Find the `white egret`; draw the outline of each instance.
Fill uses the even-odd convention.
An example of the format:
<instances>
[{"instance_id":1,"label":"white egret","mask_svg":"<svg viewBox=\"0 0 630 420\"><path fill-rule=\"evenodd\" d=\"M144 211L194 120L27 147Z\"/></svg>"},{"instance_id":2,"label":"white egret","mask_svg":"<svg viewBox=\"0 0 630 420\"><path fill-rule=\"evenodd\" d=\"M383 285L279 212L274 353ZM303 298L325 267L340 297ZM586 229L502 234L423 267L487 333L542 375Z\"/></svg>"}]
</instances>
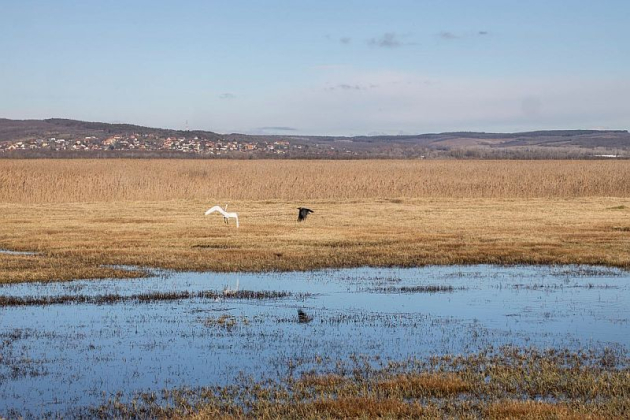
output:
<instances>
[{"instance_id":1,"label":"white egret","mask_svg":"<svg viewBox=\"0 0 630 420\"><path fill-rule=\"evenodd\" d=\"M236 219L237 229L239 226L239 221L237 213L233 212L226 212L224 209L217 205L209 209L205 212L205 215L208 215L214 212L218 212L222 214L224 218L224 220L227 224L228 219L230 218L234 218Z\"/></svg>"}]
</instances>

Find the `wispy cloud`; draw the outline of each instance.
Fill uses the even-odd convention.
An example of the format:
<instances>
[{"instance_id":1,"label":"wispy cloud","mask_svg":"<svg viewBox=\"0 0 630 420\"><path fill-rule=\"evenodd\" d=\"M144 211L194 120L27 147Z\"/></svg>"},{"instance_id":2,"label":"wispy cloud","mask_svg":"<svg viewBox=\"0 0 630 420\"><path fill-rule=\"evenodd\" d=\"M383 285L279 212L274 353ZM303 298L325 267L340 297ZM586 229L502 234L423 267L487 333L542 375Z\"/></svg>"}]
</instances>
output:
<instances>
[{"instance_id":1,"label":"wispy cloud","mask_svg":"<svg viewBox=\"0 0 630 420\"><path fill-rule=\"evenodd\" d=\"M377 38L372 38L368 40L368 45L375 47L386 48L396 48L404 45L400 40L397 34L392 32L388 32Z\"/></svg>"},{"instance_id":2,"label":"wispy cloud","mask_svg":"<svg viewBox=\"0 0 630 420\"><path fill-rule=\"evenodd\" d=\"M297 131L298 129L293 127L281 126L269 126L265 127L260 127L259 130L262 131L267 132L272 131L270 132L285 131Z\"/></svg>"},{"instance_id":3,"label":"wispy cloud","mask_svg":"<svg viewBox=\"0 0 630 420\"><path fill-rule=\"evenodd\" d=\"M340 84L326 88L326 90L332 91L339 90L347 90L345 91L352 90L361 90L365 89L361 86L354 84L356 85L344 84Z\"/></svg>"},{"instance_id":4,"label":"wispy cloud","mask_svg":"<svg viewBox=\"0 0 630 420\"><path fill-rule=\"evenodd\" d=\"M440 31L437 35L440 39L448 41L460 39L469 38L475 36L485 36L489 35L489 32L485 30L480 30L474 33L466 33L460 34L449 31Z\"/></svg>"},{"instance_id":5,"label":"wispy cloud","mask_svg":"<svg viewBox=\"0 0 630 420\"><path fill-rule=\"evenodd\" d=\"M352 84L342 83L336 85L325 88L325 90L330 91L355 91L373 89L379 86L375 84L364 85L358 84Z\"/></svg>"},{"instance_id":6,"label":"wispy cloud","mask_svg":"<svg viewBox=\"0 0 630 420\"><path fill-rule=\"evenodd\" d=\"M456 35L453 33L449 31L442 31L438 34L439 38L440 38L444 40L454 40L460 38L460 36Z\"/></svg>"},{"instance_id":7,"label":"wispy cloud","mask_svg":"<svg viewBox=\"0 0 630 420\"><path fill-rule=\"evenodd\" d=\"M343 37L339 39L339 42L346 45L351 43L352 39L353 38L347 37Z\"/></svg>"}]
</instances>

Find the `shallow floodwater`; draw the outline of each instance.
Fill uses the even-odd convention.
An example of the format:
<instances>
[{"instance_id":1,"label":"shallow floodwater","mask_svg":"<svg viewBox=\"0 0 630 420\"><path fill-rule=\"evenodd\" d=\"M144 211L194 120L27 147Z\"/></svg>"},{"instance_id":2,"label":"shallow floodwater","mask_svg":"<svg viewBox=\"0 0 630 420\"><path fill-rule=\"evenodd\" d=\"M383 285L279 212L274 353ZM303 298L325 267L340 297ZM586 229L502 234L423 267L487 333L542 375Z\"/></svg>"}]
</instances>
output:
<instances>
[{"instance_id":1,"label":"shallow floodwater","mask_svg":"<svg viewBox=\"0 0 630 420\"><path fill-rule=\"evenodd\" d=\"M15 255L37 255L37 253L36 252L24 251L17 251L4 249L0 249L0 254Z\"/></svg>"},{"instance_id":2,"label":"shallow floodwater","mask_svg":"<svg viewBox=\"0 0 630 420\"><path fill-rule=\"evenodd\" d=\"M78 303L0 307L0 416L62 414L77 407L98 405L120 391L124 400L134 393L175 387L232 384L244 376L259 379L328 368L357 354L381 361L428 357L435 354L476 352L489 346L512 345L576 349L612 347L628 355L630 344L630 272L609 268L582 266L462 266L430 267L408 269L373 269L369 268L269 274L159 273L148 279L63 282L0 286L0 296L24 297L130 295L178 292L222 291L226 288L253 291L288 291L293 295L274 299L202 298L142 302L133 300L110 304ZM299 322L298 308L311 318L310 322Z\"/></svg>"}]
</instances>

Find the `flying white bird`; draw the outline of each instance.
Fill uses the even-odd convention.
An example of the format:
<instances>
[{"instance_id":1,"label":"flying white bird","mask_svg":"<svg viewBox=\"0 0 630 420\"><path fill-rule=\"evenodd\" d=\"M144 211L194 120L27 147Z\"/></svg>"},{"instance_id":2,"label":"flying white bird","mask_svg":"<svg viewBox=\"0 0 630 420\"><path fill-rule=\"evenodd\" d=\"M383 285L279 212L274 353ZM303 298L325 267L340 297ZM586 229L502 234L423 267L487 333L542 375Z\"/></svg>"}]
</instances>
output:
<instances>
[{"instance_id":1,"label":"flying white bird","mask_svg":"<svg viewBox=\"0 0 630 420\"><path fill-rule=\"evenodd\" d=\"M233 212L226 212L224 209L217 205L209 209L205 212L205 215L208 215L214 212L219 212L223 215L224 219L224 220L227 224L228 219L230 218L234 218L236 219L237 229L239 226L239 222L237 213Z\"/></svg>"},{"instance_id":2,"label":"flying white bird","mask_svg":"<svg viewBox=\"0 0 630 420\"><path fill-rule=\"evenodd\" d=\"M229 219L228 218L224 216L224 223L227 224L229 223ZM225 207L222 209L227 212L228 208L228 204L230 203L226 203Z\"/></svg>"}]
</instances>

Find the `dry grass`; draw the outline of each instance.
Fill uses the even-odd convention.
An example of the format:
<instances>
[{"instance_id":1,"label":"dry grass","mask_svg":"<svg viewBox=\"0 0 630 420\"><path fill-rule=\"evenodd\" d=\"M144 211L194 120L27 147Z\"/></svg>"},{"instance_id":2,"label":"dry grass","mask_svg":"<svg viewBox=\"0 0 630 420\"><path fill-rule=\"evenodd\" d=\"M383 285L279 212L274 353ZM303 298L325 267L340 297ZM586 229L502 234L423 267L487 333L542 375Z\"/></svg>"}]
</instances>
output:
<instances>
[{"instance_id":1,"label":"dry grass","mask_svg":"<svg viewBox=\"0 0 630 420\"><path fill-rule=\"evenodd\" d=\"M630 267L630 162L423 162L399 161L306 162L284 161L0 161L0 248L40 252L37 256L0 254L0 282L113 277L125 277L131 274L102 265L119 264L186 270L252 271L265 270L303 270L330 267L488 263L584 263ZM238 211L242 227L225 226L220 215L202 216L207 207L230 200L229 210ZM306 222L298 224L296 206L305 205L316 211Z\"/></svg>"},{"instance_id":2,"label":"dry grass","mask_svg":"<svg viewBox=\"0 0 630 420\"><path fill-rule=\"evenodd\" d=\"M582 420L603 420L607 418L603 415L594 414L575 410L565 404L552 403L528 400L529 401L508 400L506 401L501 401L490 404L485 413L487 418L492 419L508 419L515 420L519 419L526 420L535 419Z\"/></svg>"},{"instance_id":3,"label":"dry grass","mask_svg":"<svg viewBox=\"0 0 630 420\"><path fill-rule=\"evenodd\" d=\"M132 418L141 414L145 417L204 419L208 418L255 419L325 419L420 418L433 419L452 418L475 419L585 419L626 418L630 408L630 376L627 359L615 355L616 366L610 366L606 361L612 353L552 351L541 352L534 349L519 350L509 348L498 351L484 352L466 357L445 355L428 362L412 361L393 363L379 369L354 366L350 375L335 371L321 375L311 374L300 377L260 383L249 382L242 385L165 391L161 400L141 396L128 405L114 401L93 411L101 417ZM547 386L539 390L533 382L534 375ZM348 369L341 361L339 369Z\"/></svg>"},{"instance_id":4,"label":"dry grass","mask_svg":"<svg viewBox=\"0 0 630 420\"><path fill-rule=\"evenodd\" d=\"M464 393L469 391L470 387L464 380L454 373L422 373L418 374L404 374L396 375L384 381L377 382L374 388L382 393L400 398L442 397Z\"/></svg>"}]
</instances>

